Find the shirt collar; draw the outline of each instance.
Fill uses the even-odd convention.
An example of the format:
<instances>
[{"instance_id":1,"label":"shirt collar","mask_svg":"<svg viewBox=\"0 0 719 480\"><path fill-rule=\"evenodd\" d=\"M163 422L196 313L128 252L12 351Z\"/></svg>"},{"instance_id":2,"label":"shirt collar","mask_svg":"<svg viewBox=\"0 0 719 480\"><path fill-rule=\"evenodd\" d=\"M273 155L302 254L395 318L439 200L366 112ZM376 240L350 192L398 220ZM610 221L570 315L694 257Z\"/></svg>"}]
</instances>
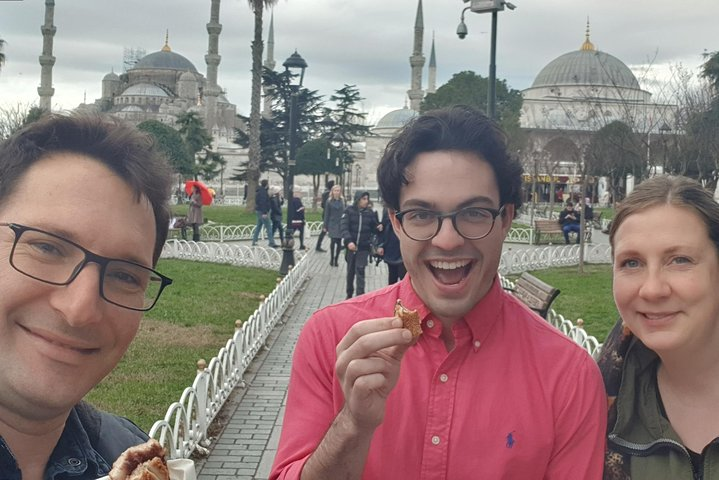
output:
<instances>
[{"instance_id":1,"label":"shirt collar","mask_svg":"<svg viewBox=\"0 0 719 480\"><path fill-rule=\"evenodd\" d=\"M92 447L87 433L74 408L68 417L63 431L50 457L46 467L45 478L53 480L63 478L95 479L105 475L109 472L109 466ZM0 437L0 474L1 478L20 479L21 477L15 458L2 437Z\"/></svg>"},{"instance_id":2,"label":"shirt collar","mask_svg":"<svg viewBox=\"0 0 719 480\"><path fill-rule=\"evenodd\" d=\"M488 337L492 329L501 318L503 299L503 292L497 277L495 276L491 287L485 295L463 318L471 333L473 342L484 342ZM399 297L406 308L418 311L423 326L427 318L433 314L413 289L409 273L408 272L400 283L399 288Z\"/></svg>"}]
</instances>

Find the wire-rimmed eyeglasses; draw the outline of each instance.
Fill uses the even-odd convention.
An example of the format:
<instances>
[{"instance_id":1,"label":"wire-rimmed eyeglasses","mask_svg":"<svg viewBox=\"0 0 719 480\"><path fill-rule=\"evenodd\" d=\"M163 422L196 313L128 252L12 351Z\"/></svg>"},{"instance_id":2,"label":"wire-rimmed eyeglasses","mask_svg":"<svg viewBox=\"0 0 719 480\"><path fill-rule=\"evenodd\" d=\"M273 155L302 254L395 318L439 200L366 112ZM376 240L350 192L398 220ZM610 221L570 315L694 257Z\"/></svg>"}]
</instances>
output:
<instances>
[{"instance_id":1,"label":"wire-rimmed eyeglasses","mask_svg":"<svg viewBox=\"0 0 719 480\"><path fill-rule=\"evenodd\" d=\"M448 213L443 213L426 209L414 208L396 212L395 215L400 223L403 231L409 238L418 241L426 241L435 237L439 233L444 218L450 218L455 229L459 235L468 240L476 240L486 237L492 231L496 218L504 213L504 205L497 209L478 207L467 207Z\"/></svg>"},{"instance_id":2,"label":"wire-rimmed eyeglasses","mask_svg":"<svg viewBox=\"0 0 719 480\"><path fill-rule=\"evenodd\" d=\"M154 306L164 289L174 281L150 268L130 261L105 257L94 253L78 244L58 235L35 228L15 223L0 223L1 226L9 227L14 233L14 239L9 258L10 265L17 271L31 278L51 285L62 286L70 284L88 263L93 262L100 266L99 294L106 302L135 311L148 311Z\"/></svg>"}]
</instances>

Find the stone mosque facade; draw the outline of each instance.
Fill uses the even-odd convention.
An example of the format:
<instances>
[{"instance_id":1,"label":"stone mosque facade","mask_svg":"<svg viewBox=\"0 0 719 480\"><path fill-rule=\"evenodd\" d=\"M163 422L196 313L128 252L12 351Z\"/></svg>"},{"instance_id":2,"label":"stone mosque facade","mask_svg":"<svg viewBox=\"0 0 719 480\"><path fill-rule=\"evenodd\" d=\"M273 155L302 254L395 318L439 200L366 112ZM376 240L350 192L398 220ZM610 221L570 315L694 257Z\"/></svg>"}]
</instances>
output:
<instances>
[{"instance_id":1,"label":"stone mosque facade","mask_svg":"<svg viewBox=\"0 0 719 480\"><path fill-rule=\"evenodd\" d=\"M579 49L560 55L540 70L531 86L522 92L523 98L520 125L528 134L528 147L523 154L525 165L525 184L532 183L532 175L536 175L539 186L539 201L546 201L558 192L566 197L570 190L578 190L579 175L577 169L594 132L614 121L621 121L637 133L647 135L650 144L654 138L659 141L661 132L672 128L673 105L652 103L651 93L642 89L632 70L616 57L596 49L591 41L587 24L585 40ZM599 201L606 190L602 179L591 179L589 188L593 201Z\"/></svg>"}]
</instances>

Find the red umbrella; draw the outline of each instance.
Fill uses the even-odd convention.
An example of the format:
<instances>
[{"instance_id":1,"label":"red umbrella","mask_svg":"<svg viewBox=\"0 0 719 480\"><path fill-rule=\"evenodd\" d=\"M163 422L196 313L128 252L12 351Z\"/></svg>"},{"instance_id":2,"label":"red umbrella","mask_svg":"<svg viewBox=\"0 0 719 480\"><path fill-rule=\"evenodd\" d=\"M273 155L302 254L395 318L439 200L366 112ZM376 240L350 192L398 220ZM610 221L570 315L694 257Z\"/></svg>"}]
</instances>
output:
<instances>
[{"instance_id":1,"label":"red umbrella","mask_svg":"<svg viewBox=\"0 0 719 480\"><path fill-rule=\"evenodd\" d=\"M207 187L202 182L198 181L190 180L185 180L185 191L188 195L192 195L193 187L196 186L199 188L202 200L202 205L209 205L213 202L213 198Z\"/></svg>"}]
</instances>

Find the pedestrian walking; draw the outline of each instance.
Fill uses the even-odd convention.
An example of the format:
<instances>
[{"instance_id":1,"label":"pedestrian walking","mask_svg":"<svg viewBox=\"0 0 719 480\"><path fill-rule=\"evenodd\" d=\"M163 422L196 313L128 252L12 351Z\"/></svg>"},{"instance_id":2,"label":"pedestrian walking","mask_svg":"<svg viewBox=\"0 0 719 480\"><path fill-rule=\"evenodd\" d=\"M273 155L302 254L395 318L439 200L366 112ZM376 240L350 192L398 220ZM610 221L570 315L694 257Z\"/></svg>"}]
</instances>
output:
<instances>
[{"instance_id":1,"label":"pedestrian walking","mask_svg":"<svg viewBox=\"0 0 719 480\"><path fill-rule=\"evenodd\" d=\"M323 231L326 231L330 239L330 266L338 266L338 259L342 249L342 238L341 221L343 213L345 209L345 201L341 194L341 189L339 185L334 185L331 190L330 195L325 205L323 215Z\"/></svg>"},{"instance_id":2,"label":"pedestrian walking","mask_svg":"<svg viewBox=\"0 0 719 480\"><path fill-rule=\"evenodd\" d=\"M284 200L281 195L281 187L277 186L272 186L270 189L270 216L272 227L272 242L274 243L275 232L279 234L280 245L284 242L284 230L282 218L282 207Z\"/></svg>"},{"instance_id":3,"label":"pedestrian walking","mask_svg":"<svg viewBox=\"0 0 719 480\"><path fill-rule=\"evenodd\" d=\"M186 223L192 226L193 232L193 241L197 242L200 241L200 227L203 223L202 198L199 186L195 185L190 196L189 202L189 206Z\"/></svg>"},{"instance_id":4,"label":"pedestrian walking","mask_svg":"<svg viewBox=\"0 0 719 480\"><path fill-rule=\"evenodd\" d=\"M371 238L374 233L381 230L381 225L377 220L376 214L368 208L369 202L369 193L365 191L357 191L354 203L345 209L341 222L341 230L346 252L347 271L346 286L347 298L351 298L355 292L355 277L356 279L356 291L357 295L365 294L365 269L367 265L371 248Z\"/></svg>"},{"instance_id":5,"label":"pedestrian walking","mask_svg":"<svg viewBox=\"0 0 719 480\"><path fill-rule=\"evenodd\" d=\"M305 218L305 208L302 202L300 187L298 186L293 186L292 198L289 207L291 210L291 217L290 224L288 227L288 236L293 237L295 231L299 232L300 249L305 250L306 248L304 244Z\"/></svg>"},{"instance_id":6,"label":"pedestrian walking","mask_svg":"<svg viewBox=\"0 0 719 480\"><path fill-rule=\"evenodd\" d=\"M323 219L327 202L330 196L331 191L334 186L334 180L329 180L326 184L325 190L322 194L321 201L321 207L323 211ZM319 252L327 252L322 247L322 243L324 239L327 234L327 230L323 223L323 227L321 231L316 245L315 250Z\"/></svg>"},{"instance_id":7,"label":"pedestrian walking","mask_svg":"<svg viewBox=\"0 0 719 480\"><path fill-rule=\"evenodd\" d=\"M256 190L255 203L255 209L257 217L257 222L253 233L252 242L252 246L256 246L260 234L263 227L265 228L270 247L276 247L273 239L272 230L272 225L270 215L270 208L271 210L270 199L268 189L268 180L263 179Z\"/></svg>"}]
</instances>

